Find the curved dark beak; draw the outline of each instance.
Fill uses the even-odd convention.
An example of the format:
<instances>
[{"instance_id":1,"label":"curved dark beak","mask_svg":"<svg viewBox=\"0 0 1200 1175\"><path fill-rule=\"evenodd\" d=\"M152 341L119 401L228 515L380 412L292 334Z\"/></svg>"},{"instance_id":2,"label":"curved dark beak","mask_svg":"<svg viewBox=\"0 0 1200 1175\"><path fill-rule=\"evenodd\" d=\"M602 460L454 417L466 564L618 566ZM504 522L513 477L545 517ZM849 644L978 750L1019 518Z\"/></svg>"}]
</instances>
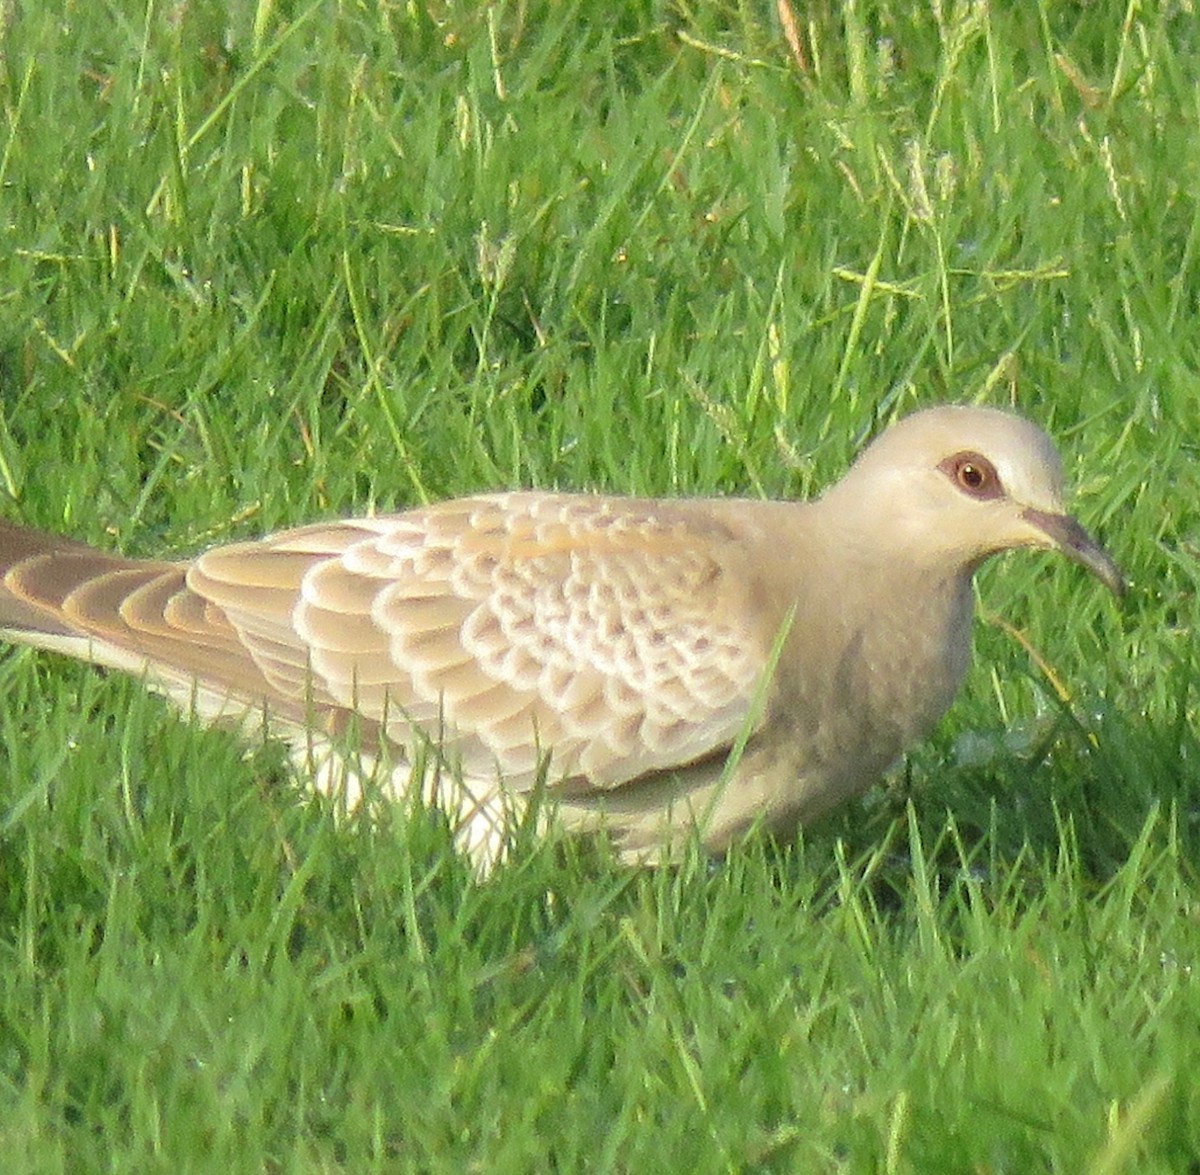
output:
<instances>
[{"instance_id":1,"label":"curved dark beak","mask_svg":"<svg viewBox=\"0 0 1200 1175\"><path fill-rule=\"evenodd\" d=\"M1117 564L1103 547L1071 516L1044 512L1027 507L1022 513L1023 518L1046 535L1052 545L1073 561L1090 571L1119 599L1127 592L1127 583Z\"/></svg>"}]
</instances>

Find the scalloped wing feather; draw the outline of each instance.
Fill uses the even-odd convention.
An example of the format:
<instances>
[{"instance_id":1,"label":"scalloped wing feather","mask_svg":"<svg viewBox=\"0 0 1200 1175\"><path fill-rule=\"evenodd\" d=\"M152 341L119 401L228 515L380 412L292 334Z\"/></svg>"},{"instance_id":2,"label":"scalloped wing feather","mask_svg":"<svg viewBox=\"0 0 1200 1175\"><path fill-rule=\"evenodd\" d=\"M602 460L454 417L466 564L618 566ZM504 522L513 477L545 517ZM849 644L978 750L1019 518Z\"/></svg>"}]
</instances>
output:
<instances>
[{"instance_id":1,"label":"scalloped wing feather","mask_svg":"<svg viewBox=\"0 0 1200 1175\"><path fill-rule=\"evenodd\" d=\"M711 754L734 741L746 719L765 655L746 631L718 550L730 538L717 522L697 522L666 505L549 494L508 494L461 500L397 516L305 527L257 542L216 549L198 558L187 576L189 589L219 607L266 679L291 699L310 689L315 700L353 709L385 727L392 742L408 744L413 724L441 743L467 775L492 777L498 769L511 788L531 785L542 754L553 751L552 776L583 775L594 785L611 786Z\"/></svg>"}]
</instances>

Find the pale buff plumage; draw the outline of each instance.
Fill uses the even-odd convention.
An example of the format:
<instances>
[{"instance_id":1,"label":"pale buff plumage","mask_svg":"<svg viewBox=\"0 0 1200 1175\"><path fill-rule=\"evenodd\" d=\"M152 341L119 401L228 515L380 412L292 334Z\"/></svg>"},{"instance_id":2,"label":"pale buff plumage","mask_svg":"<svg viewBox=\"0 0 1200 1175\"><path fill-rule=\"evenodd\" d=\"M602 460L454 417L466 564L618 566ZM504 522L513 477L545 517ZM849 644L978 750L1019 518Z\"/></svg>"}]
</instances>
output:
<instances>
[{"instance_id":1,"label":"pale buff plumage","mask_svg":"<svg viewBox=\"0 0 1200 1175\"><path fill-rule=\"evenodd\" d=\"M1123 581L1113 561L1063 509L1061 463L1047 435L1019 417L989 409L945 407L917 413L884 433L821 499L807 504L736 500L650 500L532 492L483 495L395 515L317 524L209 551L190 563L134 561L6 523L0 524L0 625L7 637L136 673L205 719L267 721L321 788L339 787L357 801L363 771L383 763L382 790L398 795L415 786L448 810L462 842L481 863L495 858L506 822L540 779L566 827L605 827L628 859L658 860L694 828L715 852L755 823L786 831L866 789L907 746L926 735L950 704L969 662L973 571L992 553L1016 547L1057 548L1119 592ZM340 755L349 740L357 747L351 772Z\"/></svg>"}]
</instances>

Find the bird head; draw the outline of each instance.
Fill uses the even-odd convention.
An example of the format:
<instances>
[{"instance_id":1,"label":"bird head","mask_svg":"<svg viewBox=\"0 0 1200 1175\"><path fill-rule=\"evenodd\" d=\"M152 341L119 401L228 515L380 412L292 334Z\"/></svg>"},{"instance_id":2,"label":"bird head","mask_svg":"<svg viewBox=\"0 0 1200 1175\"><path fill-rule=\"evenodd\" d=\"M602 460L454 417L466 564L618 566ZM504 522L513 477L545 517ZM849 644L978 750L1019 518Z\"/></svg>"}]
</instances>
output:
<instances>
[{"instance_id":1,"label":"bird head","mask_svg":"<svg viewBox=\"0 0 1200 1175\"><path fill-rule=\"evenodd\" d=\"M1057 550L1095 575L1118 597L1125 592L1125 580L1113 559L1063 507L1063 464L1050 438L1035 425L1021 417L995 409L963 406L943 406L914 413L891 427L865 449L846 475L825 497L837 502L838 511L881 549L903 558L926 561L945 570L970 572L992 554L1023 547Z\"/></svg>"}]
</instances>

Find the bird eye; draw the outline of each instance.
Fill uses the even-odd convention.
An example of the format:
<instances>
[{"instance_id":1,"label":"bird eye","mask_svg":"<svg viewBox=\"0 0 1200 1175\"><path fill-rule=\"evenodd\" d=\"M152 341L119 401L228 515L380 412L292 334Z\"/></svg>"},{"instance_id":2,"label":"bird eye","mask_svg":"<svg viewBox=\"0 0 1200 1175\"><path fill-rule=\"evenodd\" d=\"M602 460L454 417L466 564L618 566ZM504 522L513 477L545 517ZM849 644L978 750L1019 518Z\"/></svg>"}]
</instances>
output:
<instances>
[{"instance_id":1,"label":"bird eye","mask_svg":"<svg viewBox=\"0 0 1200 1175\"><path fill-rule=\"evenodd\" d=\"M986 479L986 475L982 469L973 463L967 462L960 467L958 473L959 482L966 488L973 490L979 489Z\"/></svg>"},{"instance_id":2,"label":"bird eye","mask_svg":"<svg viewBox=\"0 0 1200 1175\"><path fill-rule=\"evenodd\" d=\"M992 463L986 458L976 452L961 452L950 457L941 463L940 467L960 490L975 498L985 500L1001 497L1004 491L998 474Z\"/></svg>"}]
</instances>

